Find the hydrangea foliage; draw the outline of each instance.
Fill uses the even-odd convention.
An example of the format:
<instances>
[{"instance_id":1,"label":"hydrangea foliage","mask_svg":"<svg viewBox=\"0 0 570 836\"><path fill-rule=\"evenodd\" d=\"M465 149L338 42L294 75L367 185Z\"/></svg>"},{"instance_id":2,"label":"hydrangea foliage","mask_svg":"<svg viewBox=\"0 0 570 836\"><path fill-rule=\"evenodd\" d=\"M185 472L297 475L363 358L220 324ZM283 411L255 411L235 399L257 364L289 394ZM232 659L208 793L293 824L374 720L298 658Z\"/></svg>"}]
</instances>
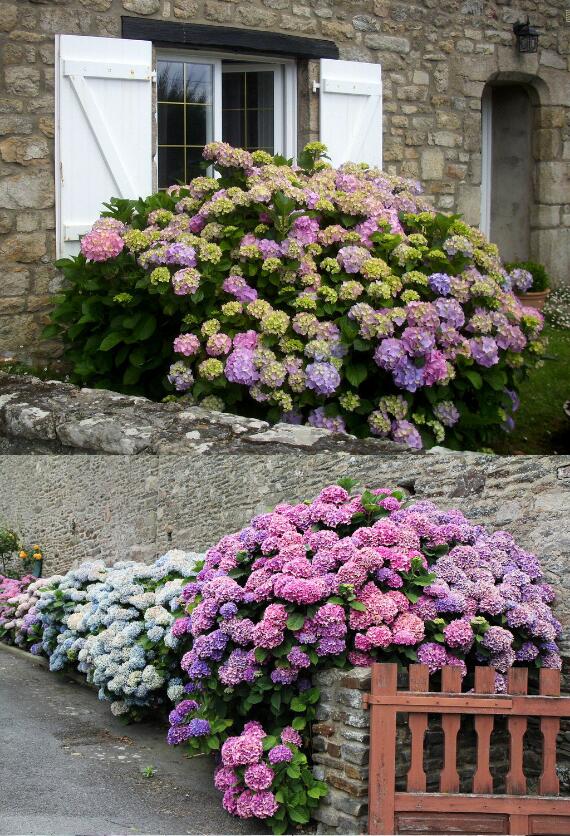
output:
<instances>
[{"instance_id":1,"label":"hydrangea foliage","mask_svg":"<svg viewBox=\"0 0 570 836\"><path fill-rule=\"evenodd\" d=\"M170 353L168 380L177 392L206 407L353 433L390 438L415 448L436 443L467 447L489 442L499 429L512 429L517 388L527 369L541 354L542 317L537 311L523 307L511 290L521 286L520 270L510 276L501 264L496 247L458 217L435 213L420 196L419 184L361 165L348 164L334 170L321 159L325 147L315 142L301 153L298 167L262 152L251 153L213 142L203 154L222 177L201 177L145 202L116 201L81 242L82 257L62 264L72 284L54 317L66 333L80 378L111 384L116 369L124 369L121 386L137 385L151 375L160 378L160 368ZM159 334L171 343L158 343Z\"/></svg>"}]
</instances>

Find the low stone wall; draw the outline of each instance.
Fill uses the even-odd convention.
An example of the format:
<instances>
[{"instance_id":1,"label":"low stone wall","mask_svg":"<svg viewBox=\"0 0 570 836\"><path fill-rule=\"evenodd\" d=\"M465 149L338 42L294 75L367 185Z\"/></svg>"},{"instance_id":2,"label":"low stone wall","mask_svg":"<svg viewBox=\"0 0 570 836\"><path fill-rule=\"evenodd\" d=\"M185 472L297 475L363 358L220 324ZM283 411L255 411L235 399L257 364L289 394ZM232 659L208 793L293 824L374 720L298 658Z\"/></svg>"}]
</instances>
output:
<instances>
[{"instance_id":1,"label":"low stone wall","mask_svg":"<svg viewBox=\"0 0 570 836\"><path fill-rule=\"evenodd\" d=\"M10 375L0 372L0 453L67 453L82 452L116 454L248 452L271 454L288 451L311 453L325 451L361 454L395 453L405 449L402 445L378 439L360 440L354 437L311 427L286 424L271 425L264 421L172 403L157 403L141 397L127 396L101 389L84 389L59 381L45 381L29 376Z\"/></svg>"},{"instance_id":2,"label":"low stone wall","mask_svg":"<svg viewBox=\"0 0 570 836\"><path fill-rule=\"evenodd\" d=\"M370 711L363 707L363 695L371 691L371 668L355 668L350 670L323 669L314 678L314 684L321 688L321 698L317 710L317 719L312 728L314 776L328 784L329 792L313 815L318 823L318 834L359 834L367 832L370 734ZM440 771L443 765L443 738L439 722L432 717L425 739L424 767L428 791L437 791ZM476 738L472 723L463 721L458 740L458 768L461 792L470 792L476 761ZM491 744L491 760L496 792L504 792L504 779L508 769L509 736L504 718L496 718ZM537 722L531 719L525 741L524 766L530 792L536 792L541 766L542 739ZM410 762L410 733L403 716L399 715L396 732L396 789L405 790L405 781ZM564 720L558 740L558 767L562 794L570 793L570 720ZM566 670L564 680L563 693L570 694L570 670ZM399 677L399 688L407 688L406 675L403 671Z\"/></svg>"}]
</instances>

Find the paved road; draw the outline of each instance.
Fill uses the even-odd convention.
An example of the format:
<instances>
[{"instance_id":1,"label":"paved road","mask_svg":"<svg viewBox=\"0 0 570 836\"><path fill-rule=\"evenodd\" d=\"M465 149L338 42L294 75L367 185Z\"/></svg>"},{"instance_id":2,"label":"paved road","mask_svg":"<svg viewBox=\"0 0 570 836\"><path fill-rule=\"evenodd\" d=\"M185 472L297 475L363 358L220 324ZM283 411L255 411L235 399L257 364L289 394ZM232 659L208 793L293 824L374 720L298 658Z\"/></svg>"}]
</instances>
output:
<instances>
[{"instance_id":1,"label":"paved road","mask_svg":"<svg viewBox=\"0 0 570 836\"><path fill-rule=\"evenodd\" d=\"M221 809L220 796L212 784L212 759L205 757L185 759L182 750L166 744L164 726L148 724L124 726L110 714L109 705L98 701L95 692L60 675L52 674L32 661L12 655L0 646L0 834L36 834L64 836L106 836L110 834L231 834L260 832L259 826L229 816ZM144 778L142 768L153 765L157 773L151 778Z\"/></svg>"}]
</instances>

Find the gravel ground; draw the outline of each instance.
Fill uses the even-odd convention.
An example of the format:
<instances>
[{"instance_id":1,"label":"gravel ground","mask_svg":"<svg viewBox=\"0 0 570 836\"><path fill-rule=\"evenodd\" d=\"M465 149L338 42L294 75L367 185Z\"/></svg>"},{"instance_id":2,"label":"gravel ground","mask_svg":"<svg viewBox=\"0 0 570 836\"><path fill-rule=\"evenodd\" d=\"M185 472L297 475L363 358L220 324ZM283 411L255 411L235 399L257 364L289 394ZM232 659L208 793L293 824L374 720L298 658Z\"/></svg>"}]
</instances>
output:
<instances>
[{"instance_id":1,"label":"gravel ground","mask_svg":"<svg viewBox=\"0 0 570 836\"><path fill-rule=\"evenodd\" d=\"M167 746L164 725L150 723L125 726L110 714L109 705L98 701L94 691L61 675L54 675L27 658L14 655L0 645L0 834L99 836L106 834L230 834L263 832L258 825L230 817L221 809L220 796L212 784L213 761L207 757L185 759L181 750ZM157 771L151 778L145 778L141 771L151 764Z\"/></svg>"}]
</instances>

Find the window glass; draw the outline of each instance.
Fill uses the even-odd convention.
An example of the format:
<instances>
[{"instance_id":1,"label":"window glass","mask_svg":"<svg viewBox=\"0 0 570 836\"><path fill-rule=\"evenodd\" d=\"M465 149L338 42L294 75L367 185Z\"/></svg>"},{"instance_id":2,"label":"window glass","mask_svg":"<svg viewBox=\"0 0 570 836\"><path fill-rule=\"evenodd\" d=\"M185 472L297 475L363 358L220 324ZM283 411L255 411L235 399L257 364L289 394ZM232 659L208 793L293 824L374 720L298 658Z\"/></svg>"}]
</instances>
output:
<instances>
[{"instance_id":1,"label":"window glass","mask_svg":"<svg viewBox=\"0 0 570 836\"><path fill-rule=\"evenodd\" d=\"M224 70L222 77L222 139L230 144L239 146L251 151L262 149L274 154L274 71L264 71L250 70L240 71L232 69L231 71Z\"/></svg>"},{"instance_id":2,"label":"window glass","mask_svg":"<svg viewBox=\"0 0 570 836\"><path fill-rule=\"evenodd\" d=\"M158 130L158 188L165 188L178 182L186 183L194 177L204 173L203 167L199 165L202 161L202 151L205 144L213 139L213 65L207 64L159 60L157 64Z\"/></svg>"}]
</instances>

